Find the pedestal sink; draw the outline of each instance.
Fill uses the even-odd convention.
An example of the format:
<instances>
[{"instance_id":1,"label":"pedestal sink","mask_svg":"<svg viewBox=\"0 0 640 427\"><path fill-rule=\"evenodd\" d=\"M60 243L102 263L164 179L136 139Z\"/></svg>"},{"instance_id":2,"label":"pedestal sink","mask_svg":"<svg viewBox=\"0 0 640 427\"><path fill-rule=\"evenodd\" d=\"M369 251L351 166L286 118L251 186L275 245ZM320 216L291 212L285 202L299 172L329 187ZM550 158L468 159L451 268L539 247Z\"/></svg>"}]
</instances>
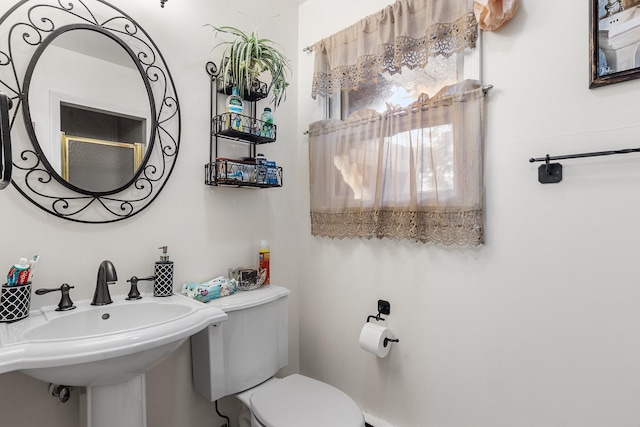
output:
<instances>
[{"instance_id":1,"label":"pedestal sink","mask_svg":"<svg viewBox=\"0 0 640 427\"><path fill-rule=\"evenodd\" d=\"M81 400L81 426L94 427L146 427L145 371L167 356L192 335L208 326L226 320L227 315L219 309L190 299L181 295L159 298L144 294L142 300L128 301L122 296L113 296L113 303L105 306L91 306L89 300L76 302L76 310L57 312L53 306L31 311L29 317L12 324L0 324L0 373L18 370L32 377L55 384L86 387L86 393Z\"/></svg>"}]
</instances>

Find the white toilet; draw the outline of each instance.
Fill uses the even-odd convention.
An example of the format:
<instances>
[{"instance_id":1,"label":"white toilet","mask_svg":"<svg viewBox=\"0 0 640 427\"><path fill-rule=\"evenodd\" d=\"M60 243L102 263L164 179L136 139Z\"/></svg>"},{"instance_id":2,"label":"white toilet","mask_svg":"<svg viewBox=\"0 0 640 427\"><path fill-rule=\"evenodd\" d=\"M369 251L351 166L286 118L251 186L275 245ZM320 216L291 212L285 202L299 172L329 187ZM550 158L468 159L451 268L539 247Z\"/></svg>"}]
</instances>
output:
<instances>
[{"instance_id":1,"label":"white toilet","mask_svg":"<svg viewBox=\"0 0 640 427\"><path fill-rule=\"evenodd\" d=\"M241 427L325 427L329 426L348 427L365 427L364 415L353 400L337 388L313 379L296 374L280 379L273 378L274 373L288 364L287 298L290 292L287 288L270 285L252 291L240 292L234 295L214 300L207 303L222 309L228 315L228 319L217 325L211 325L191 338L194 386L198 392L211 401L235 394L246 407L246 414L240 417Z\"/></svg>"}]
</instances>

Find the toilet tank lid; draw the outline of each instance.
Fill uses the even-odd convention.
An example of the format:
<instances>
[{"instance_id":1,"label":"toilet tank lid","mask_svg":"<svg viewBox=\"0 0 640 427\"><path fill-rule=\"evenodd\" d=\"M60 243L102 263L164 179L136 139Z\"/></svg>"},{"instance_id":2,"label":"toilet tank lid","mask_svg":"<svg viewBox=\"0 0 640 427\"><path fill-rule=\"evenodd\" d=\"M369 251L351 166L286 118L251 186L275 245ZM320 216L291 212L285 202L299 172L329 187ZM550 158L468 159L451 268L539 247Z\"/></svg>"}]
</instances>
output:
<instances>
[{"instance_id":1,"label":"toilet tank lid","mask_svg":"<svg viewBox=\"0 0 640 427\"><path fill-rule=\"evenodd\" d=\"M227 313L233 311L245 309L264 304L286 297L290 294L290 290L280 286L272 285L268 285L249 291L238 291L236 294L212 300L206 303L218 308Z\"/></svg>"},{"instance_id":2,"label":"toilet tank lid","mask_svg":"<svg viewBox=\"0 0 640 427\"><path fill-rule=\"evenodd\" d=\"M329 426L352 427L364 427L364 417L362 412L353 400L342 391L328 384L297 374L293 374L253 394L250 399L252 413L265 427L325 427Z\"/></svg>"}]
</instances>

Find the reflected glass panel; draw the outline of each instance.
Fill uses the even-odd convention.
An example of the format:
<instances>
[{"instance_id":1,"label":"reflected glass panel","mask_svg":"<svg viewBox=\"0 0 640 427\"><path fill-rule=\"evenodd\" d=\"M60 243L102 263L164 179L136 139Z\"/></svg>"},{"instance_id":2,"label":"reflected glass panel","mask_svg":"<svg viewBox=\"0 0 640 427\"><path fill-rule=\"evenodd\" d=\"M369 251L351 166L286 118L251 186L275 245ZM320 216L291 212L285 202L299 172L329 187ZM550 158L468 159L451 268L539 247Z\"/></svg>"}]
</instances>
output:
<instances>
[{"instance_id":1,"label":"reflected glass panel","mask_svg":"<svg viewBox=\"0 0 640 427\"><path fill-rule=\"evenodd\" d=\"M103 192L126 185L132 178L135 172L142 162L142 144L119 143L110 141L63 135L61 139L62 153L62 177L71 184L88 191Z\"/></svg>"}]
</instances>

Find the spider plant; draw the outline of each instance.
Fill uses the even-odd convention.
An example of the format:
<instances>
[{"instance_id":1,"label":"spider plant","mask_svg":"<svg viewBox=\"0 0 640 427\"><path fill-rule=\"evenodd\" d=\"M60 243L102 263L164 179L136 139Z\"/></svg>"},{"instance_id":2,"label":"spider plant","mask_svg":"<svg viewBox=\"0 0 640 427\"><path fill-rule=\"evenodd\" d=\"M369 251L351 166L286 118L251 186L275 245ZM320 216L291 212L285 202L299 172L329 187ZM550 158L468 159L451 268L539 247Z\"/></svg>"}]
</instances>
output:
<instances>
[{"instance_id":1,"label":"spider plant","mask_svg":"<svg viewBox=\"0 0 640 427\"><path fill-rule=\"evenodd\" d=\"M237 28L228 26L217 27L210 25L218 33L224 33L234 36L233 40L220 43L213 48L224 45L226 48L223 53L221 65L224 86L236 86L241 95L250 90L254 81L263 73L268 72L272 78L266 93L272 95L271 101L275 108L286 98L287 76L291 71L289 62L285 55L278 49L273 41L258 36L256 27L251 33L247 33Z\"/></svg>"}]
</instances>

